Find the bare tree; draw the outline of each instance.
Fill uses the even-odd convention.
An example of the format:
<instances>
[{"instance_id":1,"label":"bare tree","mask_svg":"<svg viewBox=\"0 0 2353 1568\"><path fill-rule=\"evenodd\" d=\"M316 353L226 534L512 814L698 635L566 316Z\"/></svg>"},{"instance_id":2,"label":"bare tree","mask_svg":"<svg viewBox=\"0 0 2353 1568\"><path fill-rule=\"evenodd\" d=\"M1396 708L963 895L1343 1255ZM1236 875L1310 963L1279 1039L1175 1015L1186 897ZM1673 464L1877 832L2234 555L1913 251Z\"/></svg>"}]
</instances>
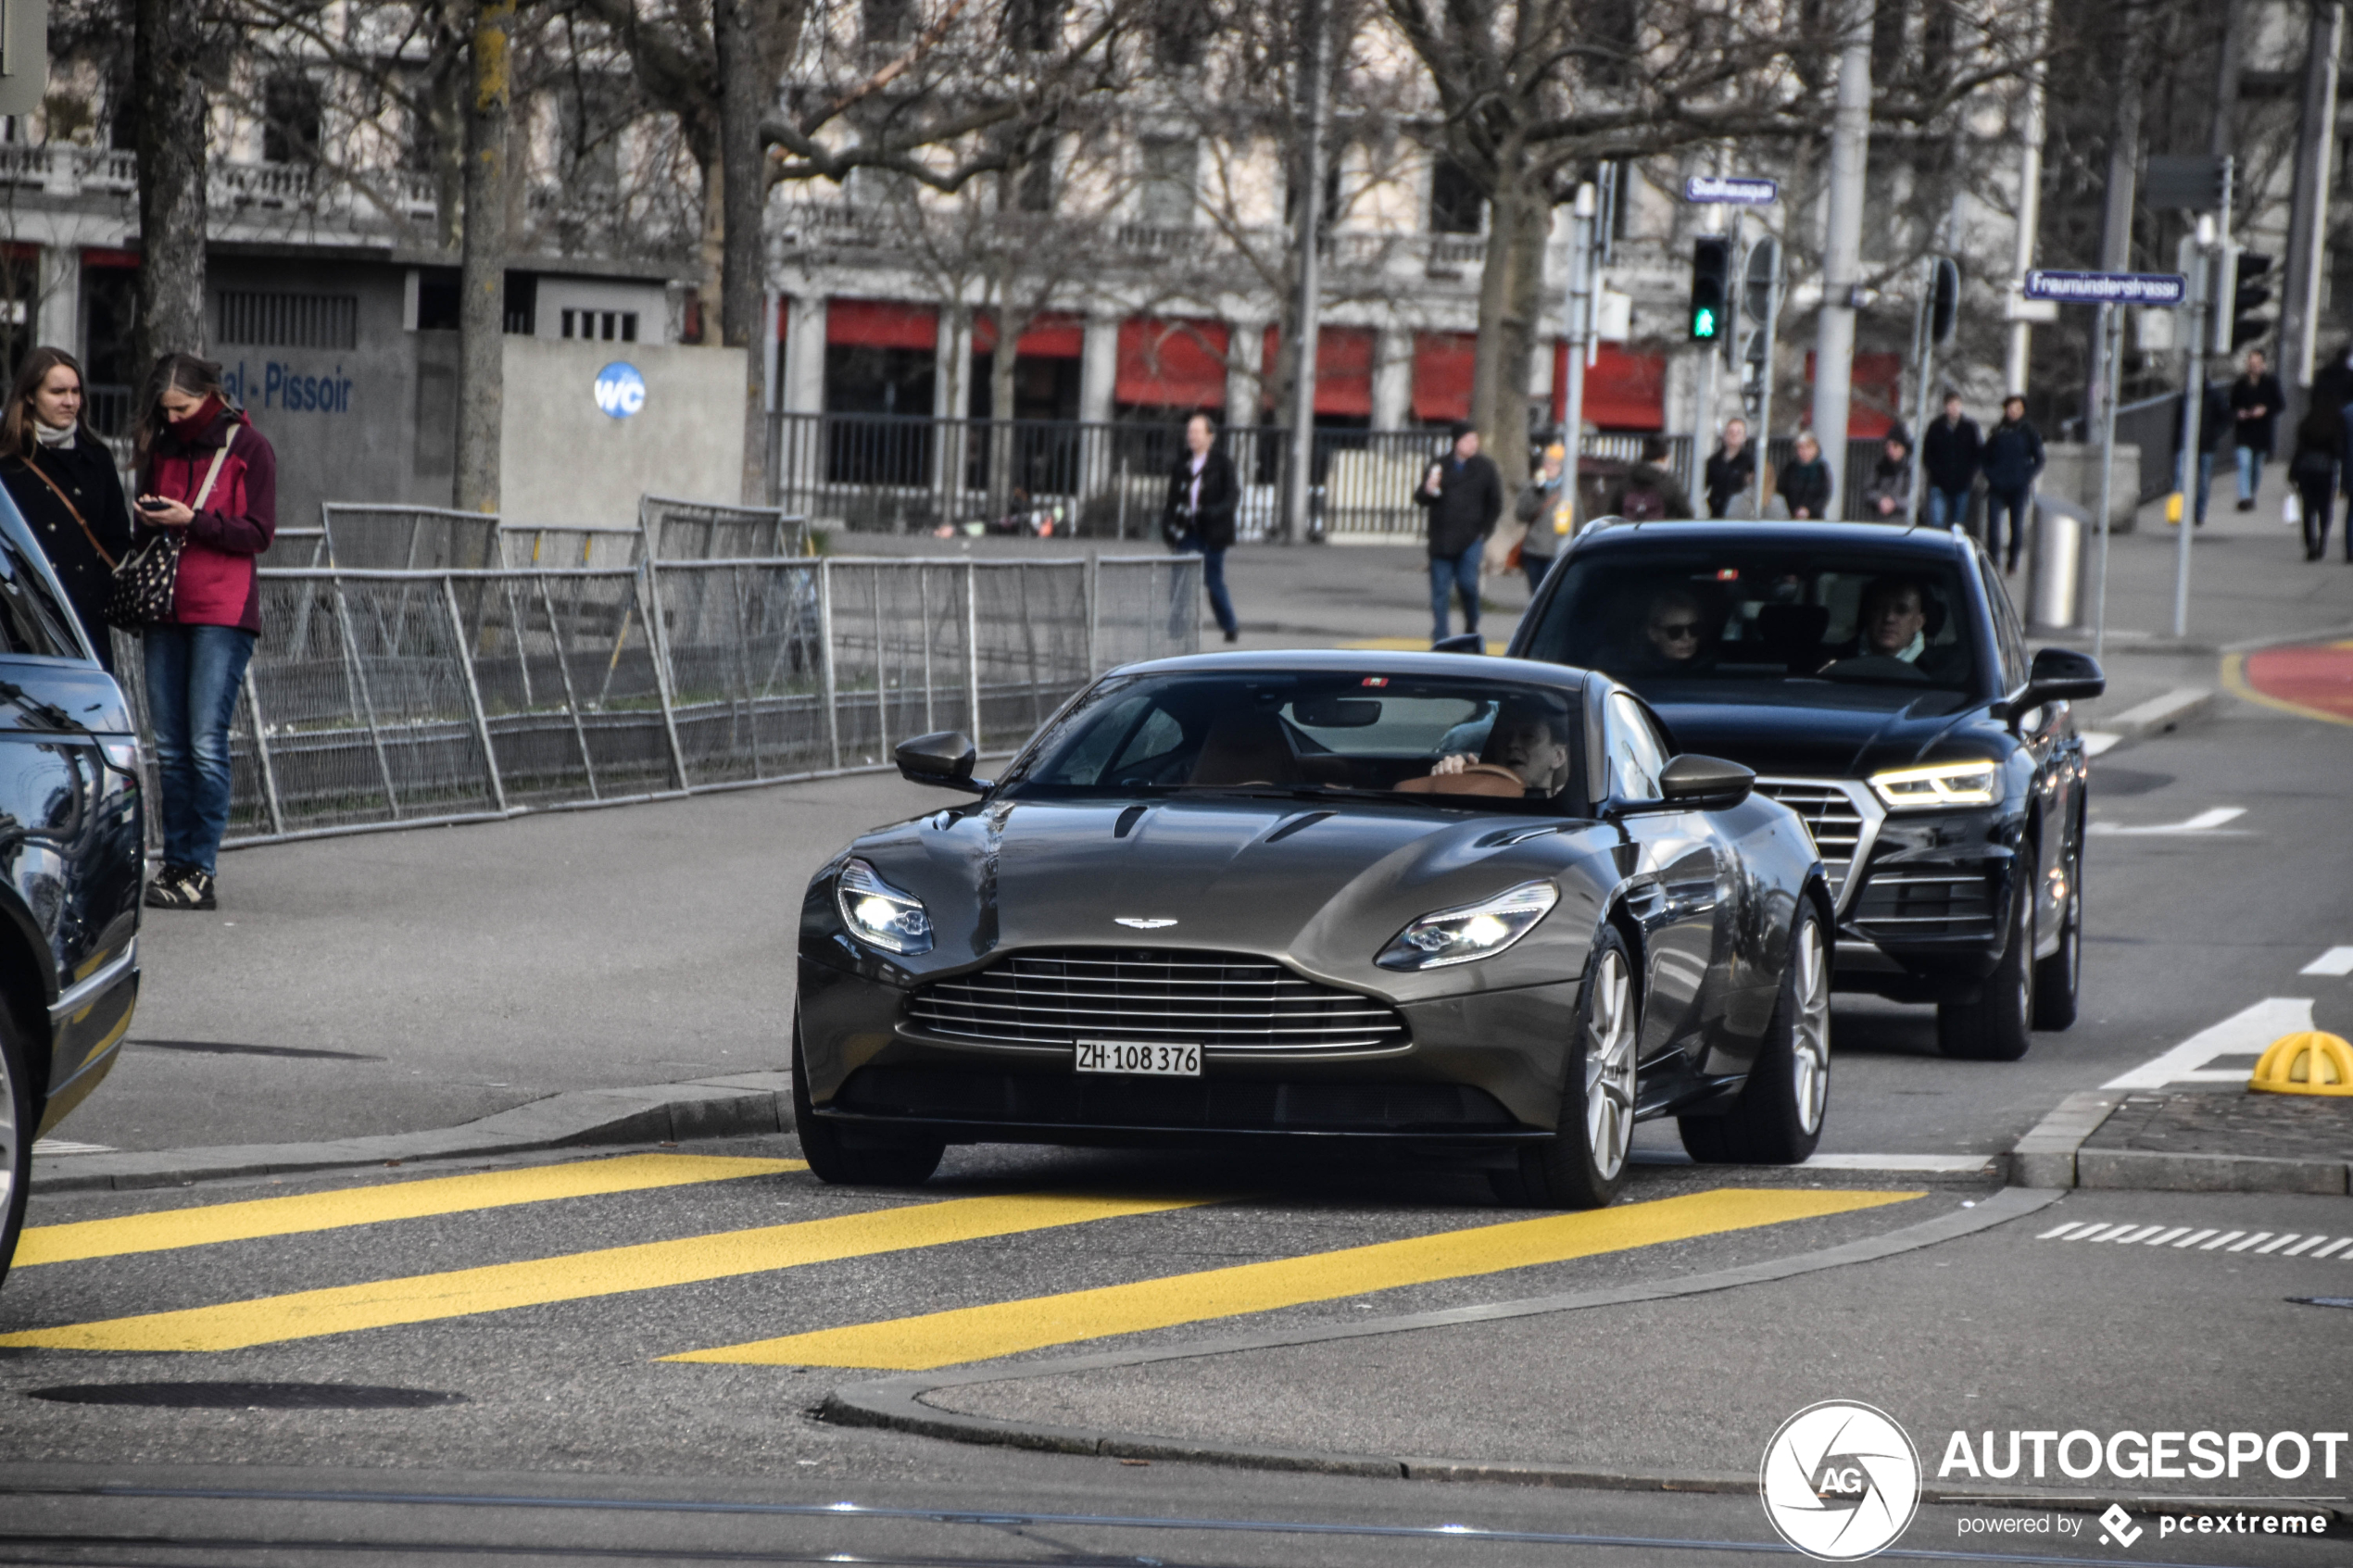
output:
<instances>
[{"instance_id":1,"label":"bare tree","mask_svg":"<svg viewBox=\"0 0 2353 1568\"><path fill-rule=\"evenodd\" d=\"M205 345L208 152L207 99L199 70L206 37L202 11L171 0L134 0L132 107L135 123L142 263L138 284L138 361L146 365L167 352L202 353Z\"/></svg>"},{"instance_id":2,"label":"bare tree","mask_svg":"<svg viewBox=\"0 0 2353 1568\"><path fill-rule=\"evenodd\" d=\"M465 212L460 274L460 341L455 504L462 509L496 512L500 505L500 445L502 417L509 140L511 116L511 59L517 0L479 0L472 22L469 48L472 78L467 114Z\"/></svg>"}]
</instances>

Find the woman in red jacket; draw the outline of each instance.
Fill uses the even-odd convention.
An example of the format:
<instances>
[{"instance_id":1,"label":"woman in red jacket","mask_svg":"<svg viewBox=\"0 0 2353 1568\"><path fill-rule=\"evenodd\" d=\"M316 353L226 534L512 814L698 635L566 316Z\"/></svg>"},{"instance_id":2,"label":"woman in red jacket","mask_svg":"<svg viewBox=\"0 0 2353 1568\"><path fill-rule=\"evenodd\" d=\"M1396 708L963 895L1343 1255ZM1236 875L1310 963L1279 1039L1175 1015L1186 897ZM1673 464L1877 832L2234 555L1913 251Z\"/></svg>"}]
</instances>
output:
<instances>
[{"instance_id":1,"label":"woman in red jacket","mask_svg":"<svg viewBox=\"0 0 2353 1568\"><path fill-rule=\"evenodd\" d=\"M141 493L134 508L143 541L155 528L183 531L171 621L144 631L145 692L161 778L164 866L147 891L147 904L161 909L216 909L215 869L230 810L232 781L229 733L243 678L260 630L255 557L269 548L275 528L275 459L270 444L224 398L220 365L184 354L161 358L151 376L136 441Z\"/></svg>"}]
</instances>

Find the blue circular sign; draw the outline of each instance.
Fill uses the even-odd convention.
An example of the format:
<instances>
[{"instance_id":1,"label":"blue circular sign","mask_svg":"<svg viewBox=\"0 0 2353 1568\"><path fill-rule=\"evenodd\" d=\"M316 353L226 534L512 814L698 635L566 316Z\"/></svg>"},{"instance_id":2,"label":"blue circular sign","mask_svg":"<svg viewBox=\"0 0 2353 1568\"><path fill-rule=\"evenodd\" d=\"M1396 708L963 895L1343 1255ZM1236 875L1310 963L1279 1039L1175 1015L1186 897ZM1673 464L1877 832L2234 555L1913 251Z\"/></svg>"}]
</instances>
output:
<instances>
[{"instance_id":1,"label":"blue circular sign","mask_svg":"<svg viewBox=\"0 0 2353 1568\"><path fill-rule=\"evenodd\" d=\"M598 372L593 388L596 404L605 414L615 419L626 419L640 411L647 401L647 383L635 366L623 361L608 363Z\"/></svg>"}]
</instances>

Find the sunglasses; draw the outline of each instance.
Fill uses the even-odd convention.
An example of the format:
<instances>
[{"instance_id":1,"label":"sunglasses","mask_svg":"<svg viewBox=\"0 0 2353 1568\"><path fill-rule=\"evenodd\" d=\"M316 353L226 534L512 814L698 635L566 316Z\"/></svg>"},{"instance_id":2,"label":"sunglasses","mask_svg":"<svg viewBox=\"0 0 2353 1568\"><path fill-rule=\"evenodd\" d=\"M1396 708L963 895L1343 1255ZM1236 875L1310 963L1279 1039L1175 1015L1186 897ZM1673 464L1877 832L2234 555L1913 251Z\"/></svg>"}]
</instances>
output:
<instances>
[{"instance_id":1,"label":"sunglasses","mask_svg":"<svg viewBox=\"0 0 2353 1568\"><path fill-rule=\"evenodd\" d=\"M1699 634L1697 622L1684 622L1664 623L1654 623L1652 630L1672 640L1696 639Z\"/></svg>"}]
</instances>

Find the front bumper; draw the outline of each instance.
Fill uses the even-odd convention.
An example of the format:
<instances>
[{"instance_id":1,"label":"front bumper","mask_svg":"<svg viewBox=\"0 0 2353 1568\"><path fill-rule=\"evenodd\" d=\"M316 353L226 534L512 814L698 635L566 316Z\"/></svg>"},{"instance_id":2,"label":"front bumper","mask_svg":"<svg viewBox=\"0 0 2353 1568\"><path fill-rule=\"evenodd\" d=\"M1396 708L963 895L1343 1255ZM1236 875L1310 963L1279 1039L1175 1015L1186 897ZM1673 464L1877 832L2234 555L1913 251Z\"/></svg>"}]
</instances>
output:
<instances>
[{"instance_id":1,"label":"front bumper","mask_svg":"<svg viewBox=\"0 0 2353 1568\"><path fill-rule=\"evenodd\" d=\"M1567 1044L1572 1039L1579 985L1572 982L1463 995L1400 1006L1409 1036L1402 1048L1254 1059L1250 1053L1206 1050L1199 1079L1076 1074L1068 1048L985 1043L928 1034L908 1019L909 990L804 957L799 963L799 1024L808 1093L814 1112L850 1124L917 1130L952 1141L1136 1142L1196 1141L1205 1136L1333 1136L1441 1143L1516 1143L1550 1135L1558 1119Z\"/></svg>"},{"instance_id":2,"label":"front bumper","mask_svg":"<svg viewBox=\"0 0 2353 1568\"><path fill-rule=\"evenodd\" d=\"M2032 872L2019 817L1996 809L1973 811L1889 816L1880 823L1859 877L1851 873L1840 891L1836 987L1909 1002L1973 1002L2007 949L2020 876Z\"/></svg>"}]
</instances>

